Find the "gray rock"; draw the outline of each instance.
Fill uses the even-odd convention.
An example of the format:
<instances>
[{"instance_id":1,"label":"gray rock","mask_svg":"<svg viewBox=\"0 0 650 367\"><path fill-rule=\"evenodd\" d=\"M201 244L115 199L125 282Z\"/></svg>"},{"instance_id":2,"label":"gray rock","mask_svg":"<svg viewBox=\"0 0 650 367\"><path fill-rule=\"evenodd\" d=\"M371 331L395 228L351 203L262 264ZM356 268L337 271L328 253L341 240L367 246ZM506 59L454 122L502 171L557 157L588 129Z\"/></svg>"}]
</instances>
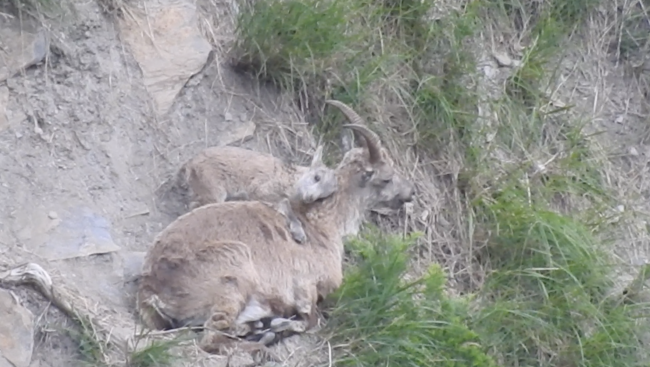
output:
<instances>
[{"instance_id":1,"label":"gray rock","mask_svg":"<svg viewBox=\"0 0 650 367\"><path fill-rule=\"evenodd\" d=\"M49 38L45 30L39 27L36 22L28 18L24 19L0 17L0 82L4 81L19 72L42 61L48 53L50 44Z\"/></svg>"},{"instance_id":2,"label":"gray rock","mask_svg":"<svg viewBox=\"0 0 650 367\"><path fill-rule=\"evenodd\" d=\"M85 206L67 208L59 208L55 219L49 215L49 211L44 208L27 208L23 211L17 213L14 224L14 232L18 240L22 243L32 252L48 260L58 260L89 256L95 254L105 254L120 250L119 246L115 244L110 233L111 225L109 221Z\"/></svg>"},{"instance_id":3,"label":"gray rock","mask_svg":"<svg viewBox=\"0 0 650 367\"><path fill-rule=\"evenodd\" d=\"M21 305L13 293L0 288L0 366L21 367L27 367L30 365L34 343L34 317L32 313Z\"/></svg>"},{"instance_id":4,"label":"gray rock","mask_svg":"<svg viewBox=\"0 0 650 367\"><path fill-rule=\"evenodd\" d=\"M148 1L146 11L132 11L131 16L120 22L120 31L142 71L145 86L155 103L157 113L161 115L166 113L172 105L177 95L191 76L201 71L207 61L212 47L203 36L198 26L196 7L193 2L172 0ZM146 32L142 27L143 23L147 25Z\"/></svg>"}]
</instances>

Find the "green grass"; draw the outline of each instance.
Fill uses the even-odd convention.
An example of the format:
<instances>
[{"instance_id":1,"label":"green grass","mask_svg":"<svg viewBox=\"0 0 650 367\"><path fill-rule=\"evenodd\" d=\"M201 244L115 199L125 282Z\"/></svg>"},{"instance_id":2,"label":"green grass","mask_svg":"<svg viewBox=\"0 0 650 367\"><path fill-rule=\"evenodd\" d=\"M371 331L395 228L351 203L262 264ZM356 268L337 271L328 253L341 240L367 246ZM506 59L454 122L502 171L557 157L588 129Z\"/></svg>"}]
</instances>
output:
<instances>
[{"instance_id":1,"label":"green grass","mask_svg":"<svg viewBox=\"0 0 650 367\"><path fill-rule=\"evenodd\" d=\"M642 303L622 302L620 293L612 293L616 263L611 255L612 224L603 214L617 204L602 170L608 164L594 147L593 138L584 132L590 120L555 94L561 64L575 34L601 2L594 0L507 1L503 0L466 1L443 13L436 13L437 3L407 0L295 1L261 0L239 14L235 55L239 66L307 100L316 111L316 134L333 145L340 133L341 114L330 107L320 113L324 99L339 99L367 117L369 126L401 147L415 144L421 162L440 161L445 173L451 165L459 174L451 180L436 180L450 192L457 192L453 204L462 211L450 214L459 247L455 253L467 255L468 268L481 273L478 285L457 284L466 295L461 298L444 295L445 274L434 265L425 276L407 283L401 279L408 270L408 253L418 253L412 239L402 240L373 232L350 243L356 261L336 295L328 324L337 366L395 366L467 365L484 366L645 366L639 334L649 308ZM522 44L521 55L509 55L520 62L501 83L487 90L477 67L480 51L499 35Z\"/></svg>"},{"instance_id":2,"label":"green grass","mask_svg":"<svg viewBox=\"0 0 650 367\"><path fill-rule=\"evenodd\" d=\"M650 51L650 24L648 20L650 17L650 1L644 0L642 1L628 3L626 7L621 7L621 14L617 19L617 23L612 31L613 35L610 47L622 61L626 62L630 67L631 74L640 79L644 79L643 83L647 85L648 81L647 74L642 73L645 67L648 51Z\"/></svg>"},{"instance_id":3,"label":"green grass","mask_svg":"<svg viewBox=\"0 0 650 367\"><path fill-rule=\"evenodd\" d=\"M103 346L100 339L96 336L96 332L91 321L85 317L77 316L74 320L78 326L78 328L70 329L65 329L64 332L77 343L79 352L81 357L81 361L84 365L91 366L102 366L106 365L106 360Z\"/></svg>"},{"instance_id":4,"label":"green grass","mask_svg":"<svg viewBox=\"0 0 650 367\"><path fill-rule=\"evenodd\" d=\"M171 352L171 349L177 346L182 342L191 339L186 333L176 336L172 339L156 340L146 340L145 336L145 334L138 335L135 340L134 350L129 350L126 356L125 366L130 367L166 367L171 366L177 361L178 357ZM63 332L70 337L77 344L80 357L80 362L85 366L105 366L112 365L106 353L110 347L105 346L108 341L103 340L98 336L95 328L90 320L82 316L76 316L74 319L78 327L69 329L64 329ZM147 344L143 347L139 349L138 345L145 340Z\"/></svg>"},{"instance_id":5,"label":"green grass","mask_svg":"<svg viewBox=\"0 0 650 367\"><path fill-rule=\"evenodd\" d=\"M632 315L632 307L623 306L606 295L613 285L610 273L610 260L603 248L585 225L570 217L552 211L539 204L530 205L520 188L512 187L507 195L492 202L485 200L478 204L492 219L483 223L492 223L493 235L483 255L494 269L479 293L486 302L481 302L481 308L477 313L475 326L485 344L498 351L506 365L530 365L551 366L567 364L585 366L637 365L639 343L636 339L638 330Z\"/></svg>"},{"instance_id":6,"label":"green grass","mask_svg":"<svg viewBox=\"0 0 650 367\"><path fill-rule=\"evenodd\" d=\"M486 0L486 17L494 20L498 27L519 33L523 41L530 46L522 54L521 65L508 80L505 88L508 95L519 100L525 106L532 107L541 99L546 99L549 85L553 80L554 75L547 70L549 62L553 59L558 57L559 52L565 44L566 36L582 25L589 14L598 4L601 0L578 0L574 1L560 0L554 0L541 2L523 1Z\"/></svg>"},{"instance_id":7,"label":"green grass","mask_svg":"<svg viewBox=\"0 0 650 367\"><path fill-rule=\"evenodd\" d=\"M394 236L383 236L376 231L348 244L358 263L347 271L344 285L331 297L337 306L331 311L328 327L333 332L332 341L336 351L341 351L337 360L337 366L479 366L484 367L497 366L480 344L479 336L467 326L469 320L468 303L464 300L450 298L444 294L445 275L439 266L432 266L426 275L412 281L403 281L402 277L407 274L407 250L413 243L414 238L401 239Z\"/></svg>"},{"instance_id":8,"label":"green grass","mask_svg":"<svg viewBox=\"0 0 650 367\"><path fill-rule=\"evenodd\" d=\"M177 359L170 351L170 349L178 345L182 338L176 338L169 340L154 340L149 342L147 346L131 353L128 359L127 364L128 367L163 367L172 366Z\"/></svg>"},{"instance_id":9,"label":"green grass","mask_svg":"<svg viewBox=\"0 0 650 367\"><path fill-rule=\"evenodd\" d=\"M460 84L463 74L473 68L473 60L461 46L464 40L472 34L472 27L477 15L471 7L450 17L433 22L426 21L423 16L432 10L433 2L407 1L380 2L335 0L325 2L313 0L295 1L265 0L246 7L240 14L237 27L236 64L239 68L250 71L260 78L305 95L317 102L332 97L359 109L362 101L379 89L390 90L392 97L403 99L416 110L418 130L422 133L422 146L433 146L433 134L448 131L449 125L461 124L469 120L461 110L469 103L476 103L464 93ZM318 114L318 128L325 141L330 141L339 134L341 116L333 109L327 109L323 115ZM446 69L444 75L435 76L425 71L428 67L423 60L435 56ZM314 108L321 108L315 103L311 103Z\"/></svg>"}]
</instances>

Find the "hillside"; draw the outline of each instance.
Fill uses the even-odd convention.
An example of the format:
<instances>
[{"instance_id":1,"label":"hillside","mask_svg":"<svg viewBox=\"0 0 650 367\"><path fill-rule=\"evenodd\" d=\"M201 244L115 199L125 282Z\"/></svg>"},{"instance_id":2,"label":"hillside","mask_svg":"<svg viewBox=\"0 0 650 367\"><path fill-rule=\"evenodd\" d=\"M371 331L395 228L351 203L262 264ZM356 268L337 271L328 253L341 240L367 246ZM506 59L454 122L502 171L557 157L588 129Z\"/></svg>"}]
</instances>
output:
<instances>
[{"instance_id":1,"label":"hillside","mask_svg":"<svg viewBox=\"0 0 650 367\"><path fill-rule=\"evenodd\" d=\"M0 365L29 366L242 366L253 362L247 355L217 356L199 352L190 334L163 333L143 334L133 309L133 283L143 255L156 234L185 210L168 187L179 166L204 147L229 144L271 153L292 162L307 163L319 140L325 143L329 164L341 157L343 115L323 103L333 98L351 105L382 138L400 172L417 184L417 201L398 212L374 213L364 234L349 243L345 285L323 306L329 320L318 333L292 337L273 348L290 366L470 366L646 366L648 297L644 282L650 257L649 237L650 1L570 0L525 1L481 0L423 2L412 0L226 0L61 0L3 0L0 4L0 216L0 272L31 261L43 267L81 313L65 315L30 287L7 284L10 273L0 273L9 292L0 289L0 343Z\"/></svg>"}]
</instances>

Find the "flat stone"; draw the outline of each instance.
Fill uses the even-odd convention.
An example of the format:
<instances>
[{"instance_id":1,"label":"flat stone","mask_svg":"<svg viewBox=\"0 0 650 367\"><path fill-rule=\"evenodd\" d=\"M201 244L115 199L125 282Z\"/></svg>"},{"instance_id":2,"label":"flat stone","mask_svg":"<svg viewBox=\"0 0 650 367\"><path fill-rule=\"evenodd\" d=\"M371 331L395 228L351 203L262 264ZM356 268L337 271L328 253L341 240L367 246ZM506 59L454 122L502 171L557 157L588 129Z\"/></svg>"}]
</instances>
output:
<instances>
[{"instance_id":1,"label":"flat stone","mask_svg":"<svg viewBox=\"0 0 650 367\"><path fill-rule=\"evenodd\" d=\"M167 113L175 98L191 76L199 72L207 62L211 46L203 36L198 26L196 7L192 2L180 0L147 1L146 11L133 11L130 17L120 21L119 25L122 36L142 70L145 86L155 103L156 111L159 115Z\"/></svg>"},{"instance_id":2,"label":"flat stone","mask_svg":"<svg viewBox=\"0 0 650 367\"><path fill-rule=\"evenodd\" d=\"M49 211L44 208L33 208L17 213L15 222L13 224L14 233L18 240L26 246L28 250L48 260L58 260L89 256L95 254L104 254L117 251L121 248L114 243L110 233L111 224L106 219L85 207L74 207L66 210L57 210L57 219L52 219L49 215Z\"/></svg>"},{"instance_id":3,"label":"flat stone","mask_svg":"<svg viewBox=\"0 0 650 367\"><path fill-rule=\"evenodd\" d=\"M513 62L509 55L505 53L499 52L494 52L493 55L499 66L503 67L512 66Z\"/></svg>"},{"instance_id":4,"label":"flat stone","mask_svg":"<svg viewBox=\"0 0 650 367\"><path fill-rule=\"evenodd\" d=\"M50 42L47 32L42 28L33 20L27 17L20 19L18 18L0 17L0 82L4 81L19 72L42 61L48 53Z\"/></svg>"},{"instance_id":5,"label":"flat stone","mask_svg":"<svg viewBox=\"0 0 650 367\"><path fill-rule=\"evenodd\" d=\"M19 367L28 367L31 361L34 344L34 317L32 313L21 305L13 294L7 290L0 289L0 366Z\"/></svg>"}]
</instances>

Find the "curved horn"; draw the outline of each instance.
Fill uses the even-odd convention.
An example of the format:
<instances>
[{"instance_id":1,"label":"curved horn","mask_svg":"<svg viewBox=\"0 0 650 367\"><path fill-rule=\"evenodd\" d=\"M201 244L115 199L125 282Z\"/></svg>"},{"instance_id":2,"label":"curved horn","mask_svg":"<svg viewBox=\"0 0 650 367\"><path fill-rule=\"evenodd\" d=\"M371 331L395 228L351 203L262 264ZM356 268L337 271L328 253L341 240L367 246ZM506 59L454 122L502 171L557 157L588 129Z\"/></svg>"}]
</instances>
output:
<instances>
[{"instance_id":1,"label":"curved horn","mask_svg":"<svg viewBox=\"0 0 650 367\"><path fill-rule=\"evenodd\" d=\"M377 163L382 160L381 151L381 141L378 135L367 127L363 125L353 124L346 124L342 127L353 129L352 130L357 132L364 137L367 143L367 149L369 153L369 159L371 164Z\"/></svg>"},{"instance_id":2,"label":"curved horn","mask_svg":"<svg viewBox=\"0 0 650 367\"><path fill-rule=\"evenodd\" d=\"M325 103L329 104L336 107L347 117L351 124L361 125L365 125L362 118L350 107L344 103L336 100L326 100Z\"/></svg>"},{"instance_id":3,"label":"curved horn","mask_svg":"<svg viewBox=\"0 0 650 367\"><path fill-rule=\"evenodd\" d=\"M342 102L335 100L325 100L325 103L329 104L339 109L347 118L350 122L352 124L365 126L363 119L350 107L346 104ZM358 131L352 129L355 140L365 149L367 145L364 138L360 136Z\"/></svg>"}]
</instances>

